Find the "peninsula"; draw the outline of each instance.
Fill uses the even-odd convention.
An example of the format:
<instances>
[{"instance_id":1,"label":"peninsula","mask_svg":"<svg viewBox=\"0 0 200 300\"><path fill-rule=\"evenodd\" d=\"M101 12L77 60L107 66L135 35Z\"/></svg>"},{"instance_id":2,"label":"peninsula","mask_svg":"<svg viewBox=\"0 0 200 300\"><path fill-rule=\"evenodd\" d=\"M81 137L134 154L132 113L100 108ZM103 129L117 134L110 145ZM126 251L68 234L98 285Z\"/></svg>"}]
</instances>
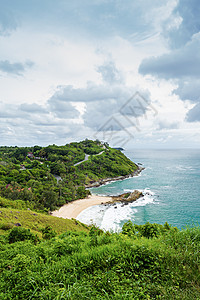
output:
<instances>
[{"instance_id":1,"label":"peninsula","mask_svg":"<svg viewBox=\"0 0 200 300\"><path fill-rule=\"evenodd\" d=\"M143 168L141 168L124 155L120 150L111 148L107 143L87 139L81 142L73 142L62 146L58 146L54 144L46 147L37 146L29 147L0 147L0 196L16 201L17 200L23 201L24 205L29 208L46 212L53 211L66 204L79 199L86 199L90 193L89 188L101 185L111 181L120 180L139 174Z\"/></svg>"}]
</instances>

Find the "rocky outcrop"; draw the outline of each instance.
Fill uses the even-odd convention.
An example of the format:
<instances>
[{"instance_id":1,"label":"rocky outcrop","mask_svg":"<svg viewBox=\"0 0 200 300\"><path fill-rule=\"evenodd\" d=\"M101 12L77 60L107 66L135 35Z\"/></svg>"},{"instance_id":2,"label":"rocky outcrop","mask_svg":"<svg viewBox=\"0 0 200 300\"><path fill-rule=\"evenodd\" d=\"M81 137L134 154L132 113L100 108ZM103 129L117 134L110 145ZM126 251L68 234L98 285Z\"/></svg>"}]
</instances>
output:
<instances>
[{"instance_id":1,"label":"rocky outcrop","mask_svg":"<svg viewBox=\"0 0 200 300\"><path fill-rule=\"evenodd\" d=\"M111 178L100 179L97 181L93 181L86 185L85 184L85 188L89 188L98 187L105 184L109 182L115 181L122 180L132 177L136 176L143 170L145 169L143 167L138 166L138 169L136 170L132 173L128 175L115 177Z\"/></svg>"},{"instance_id":2,"label":"rocky outcrop","mask_svg":"<svg viewBox=\"0 0 200 300\"><path fill-rule=\"evenodd\" d=\"M119 203L126 204L131 203L135 201L144 196L143 193L137 190L135 190L135 191L116 196L112 196L112 201L107 202L107 204L114 204Z\"/></svg>"}]
</instances>

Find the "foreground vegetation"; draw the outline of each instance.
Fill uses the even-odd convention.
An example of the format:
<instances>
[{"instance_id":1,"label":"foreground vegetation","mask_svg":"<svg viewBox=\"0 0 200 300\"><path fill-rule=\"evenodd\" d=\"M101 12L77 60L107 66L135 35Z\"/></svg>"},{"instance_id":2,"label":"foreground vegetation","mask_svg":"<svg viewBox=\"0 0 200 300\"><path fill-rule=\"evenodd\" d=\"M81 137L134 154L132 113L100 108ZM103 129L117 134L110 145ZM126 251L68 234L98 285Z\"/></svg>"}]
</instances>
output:
<instances>
[{"instance_id":1,"label":"foreground vegetation","mask_svg":"<svg viewBox=\"0 0 200 300\"><path fill-rule=\"evenodd\" d=\"M80 222L74 219L73 220L54 217L49 215L44 214L29 210L24 210L5 208L0 207L0 234L4 234L9 232L9 230L15 227L23 227L27 229L31 229L32 232L40 237L42 236L42 232L44 228L49 226L53 228L56 234L60 234L68 230L77 231L88 231L88 227Z\"/></svg>"},{"instance_id":2,"label":"foreground vegetation","mask_svg":"<svg viewBox=\"0 0 200 300\"><path fill-rule=\"evenodd\" d=\"M85 189L85 185L96 180L109 177L114 177L131 174L137 169L137 166L120 151L109 147L107 143L103 144L98 141L87 140L77 143L72 143L62 146L51 145L47 147L33 146L35 147L0 147L0 196L4 197L11 200L22 200L28 204L25 206L38 210L46 211L53 210L69 201L84 198L89 194L89 190ZM76 164L84 160L86 155L89 155L89 159L76 166Z\"/></svg>"},{"instance_id":3,"label":"foreground vegetation","mask_svg":"<svg viewBox=\"0 0 200 300\"><path fill-rule=\"evenodd\" d=\"M46 228L41 239L27 229L16 227L10 230L8 235L1 237L0 250L0 299L126 299L200 299L200 275L199 262L200 256L199 252L200 232L200 227L188 228L181 231L168 225L147 224L138 226L128 222L123 225L122 233L113 233L103 232L97 228L92 227L89 232L80 232L67 231L60 235L55 236L50 228Z\"/></svg>"}]
</instances>

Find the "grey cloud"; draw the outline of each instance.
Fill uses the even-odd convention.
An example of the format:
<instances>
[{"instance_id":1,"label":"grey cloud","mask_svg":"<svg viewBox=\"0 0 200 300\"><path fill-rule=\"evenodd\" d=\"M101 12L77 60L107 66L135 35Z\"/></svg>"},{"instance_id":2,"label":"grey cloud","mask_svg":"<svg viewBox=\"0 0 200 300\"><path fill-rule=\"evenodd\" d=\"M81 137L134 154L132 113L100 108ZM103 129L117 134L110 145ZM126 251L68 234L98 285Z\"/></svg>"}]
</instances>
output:
<instances>
[{"instance_id":1,"label":"grey cloud","mask_svg":"<svg viewBox=\"0 0 200 300\"><path fill-rule=\"evenodd\" d=\"M100 72L103 80L103 84L97 85L91 82L89 82L85 88L75 88L72 86L60 86L56 92L47 103L52 106L54 111L61 117L66 108L70 113L70 102L82 102L86 103L86 111L83 116L85 126L96 130L101 127L101 125L107 122L108 118L116 116L122 118L125 127L130 125L125 118L128 118L133 124L137 121L135 119L145 114L151 102L147 91L142 91L142 94L145 98L140 97L139 100L137 96L133 97L136 92L135 88L126 87L122 84L123 80L123 77L112 61L110 61L102 66L98 67L98 72Z\"/></svg>"},{"instance_id":2,"label":"grey cloud","mask_svg":"<svg viewBox=\"0 0 200 300\"><path fill-rule=\"evenodd\" d=\"M99 101L107 99L115 99L117 94L119 96L116 98L123 96L122 93L123 93L122 89L118 86L102 85L97 85L91 82L89 82L86 87L87 88L75 88L72 86L66 86L60 87L58 91L54 94L53 98L58 99L60 100L58 101L71 102L84 102L86 103L92 101ZM106 93L104 92L105 90L106 87Z\"/></svg>"},{"instance_id":3,"label":"grey cloud","mask_svg":"<svg viewBox=\"0 0 200 300\"><path fill-rule=\"evenodd\" d=\"M97 70L101 75L104 82L108 83L109 84L122 84L124 81L123 75L121 73L116 67L113 61L109 61L103 65L98 67Z\"/></svg>"},{"instance_id":4,"label":"grey cloud","mask_svg":"<svg viewBox=\"0 0 200 300\"><path fill-rule=\"evenodd\" d=\"M158 57L154 57L147 59L143 60L139 68L139 72L142 74L150 74L167 79L172 78L182 78L187 76L191 77L200 76L200 51L199 53L200 45L200 34L198 34L193 37L192 41L188 43L182 48L174 51L168 54Z\"/></svg>"},{"instance_id":5,"label":"grey cloud","mask_svg":"<svg viewBox=\"0 0 200 300\"><path fill-rule=\"evenodd\" d=\"M24 116L28 116L23 112L21 112L17 106L15 104L9 105L2 102L0 104L0 119L13 119L20 118Z\"/></svg>"},{"instance_id":6,"label":"grey cloud","mask_svg":"<svg viewBox=\"0 0 200 300\"><path fill-rule=\"evenodd\" d=\"M139 104L137 97L131 97L135 95L135 91L129 88L121 87L120 94L118 87L115 91L115 95L113 95L113 98L107 98L107 85L101 90L102 100L100 101L88 102L86 111L83 117L85 122L85 125L96 130L102 127L109 119L111 117L117 118L120 122L125 128L135 124L137 127L139 120L139 118L144 116L149 109L148 104L150 104L149 96L147 92L143 91L142 94L145 95L145 98L148 99L147 102ZM121 130L121 128L118 129Z\"/></svg>"},{"instance_id":7,"label":"grey cloud","mask_svg":"<svg viewBox=\"0 0 200 300\"><path fill-rule=\"evenodd\" d=\"M24 103L20 105L19 109L25 112L32 113L40 113L45 114L43 113L48 113L48 112L45 107L39 105L35 103L30 104L26 103Z\"/></svg>"},{"instance_id":8,"label":"grey cloud","mask_svg":"<svg viewBox=\"0 0 200 300\"><path fill-rule=\"evenodd\" d=\"M7 60L3 60L5 61L0 61L0 71L5 72L3 73L11 74L15 75L20 76L27 70L25 69L31 68L34 64L33 62L29 61L28 61L24 63L16 62L17 63L12 63Z\"/></svg>"},{"instance_id":9,"label":"grey cloud","mask_svg":"<svg viewBox=\"0 0 200 300\"><path fill-rule=\"evenodd\" d=\"M157 130L173 129L175 129L179 128L179 124L178 122L174 122L170 123L169 121L163 120L159 122L157 128Z\"/></svg>"},{"instance_id":10,"label":"grey cloud","mask_svg":"<svg viewBox=\"0 0 200 300\"><path fill-rule=\"evenodd\" d=\"M194 102L196 102L200 101L200 79L196 78L189 78L185 80L179 80L178 85L179 85L177 89L174 90L174 93L178 95L179 95L182 100L189 100L189 99Z\"/></svg>"},{"instance_id":11,"label":"grey cloud","mask_svg":"<svg viewBox=\"0 0 200 300\"><path fill-rule=\"evenodd\" d=\"M67 100L67 101L60 100L57 92L55 95L48 100L48 109L57 117L63 119L71 119L78 118L80 114L76 108Z\"/></svg>"},{"instance_id":12,"label":"grey cloud","mask_svg":"<svg viewBox=\"0 0 200 300\"><path fill-rule=\"evenodd\" d=\"M188 122L199 122L200 120L200 103L199 103L195 105L187 114L186 118Z\"/></svg>"},{"instance_id":13,"label":"grey cloud","mask_svg":"<svg viewBox=\"0 0 200 300\"><path fill-rule=\"evenodd\" d=\"M189 42L182 47L160 57L155 57L144 60L141 64L139 70L140 74L151 74L159 78L170 79L174 79L176 84L178 84L178 88L174 89L174 93L178 95L181 100L189 100L197 104L200 100L200 82L199 78L200 74L200 32L195 34ZM198 113L198 104L197 107L192 109L187 115L186 120L190 122L198 120L197 111Z\"/></svg>"},{"instance_id":14,"label":"grey cloud","mask_svg":"<svg viewBox=\"0 0 200 300\"><path fill-rule=\"evenodd\" d=\"M164 36L168 39L169 43L172 48L179 48L186 44L189 40L190 41L192 36L200 31L200 11L199 0L179 0L177 6L176 6L170 19L165 22L163 26L164 32ZM181 22L179 26L171 26L171 23L173 23L175 18L177 18L177 17L181 18Z\"/></svg>"},{"instance_id":15,"label":"grey cloud","mask_svg":"<svg viewBox=\"0 0 200 300\"><path fill-rule=\"evenodd\" d=\"M11 10L7 8L9 7L4 7L4 5L6 6L6 4L0 3L1 10L0 11L0 35L4 35L3 36L10 34L11 31L16 29L17 27L17 21L15 17L11 11ZM5 2L7 2L6 0Z\"/></svg>"},{"instance_id":16,"label":"grey cloud","mask_svg":"<svg viewBox=\"0 0 200 300\"><path fill-rule=\"evenodd\" d=\"M50 112L49 114L39 113L39 112L34 114L23 111L17 106L10 106L0 104L2 108L4 113L0 109L0 115L1 119L0 132L1 142L7 145L31 145L35 144L46 145L52 143L52 142L60 144L64 144L69 136L71 136L71 138L79 133L81 137L81 132L83 128L81 124L73 124L69 122L69 120L59 118Z\"/></svg>"},{"instance_id":17,"label":"grey cloud","mask_svg":"<svg viewBox=\"0 0 200 300\"><path fill-rule=\"evenodd\" d=\"M7 125L14 129L15 133L13 139L18 136L22 137L24 134L28 134L34 142L36 137L41 138L45 130L48 133L49 139L55 136L60 139L71 136L82 136L86 137L89 133L90 136L112 118L118 121L111 125L115 131L120 132L133 125L135 121L135 115L130 114L129 106L137 108L138 102L134 99L131 98L135 93L135 88L130 88L118 83L118 79L116 80L115 74L120 74L114 64L110 64L106 72L106 77L109 74L112 84L107 81L100 85L89 82L85 88L75 88L72 86L63 86L57 87L57 91L53 94L51 98L47 100L46 104L42 106L35 103L30 104L24 103L18 106L4 106L2 109L6 115L2 116ZM82 124L80 121L80 112L73 106L78 102L82 102L86 104L86 110L82 117ZM141 110L137 111L137 116L143 116L148 109L147 105ZM142 93L147 100L147 104L150 104L149 96L147 92ZM22 127L26 127L26 132L22 132ZM120 109L124 108L124 103L126 106L122 113ZM104 74L105 69L101 70ZM114 80L112 76L114 73ZM106 69L108 67L104 65ZM131 104L129 101L131 99Z\"/></svg>"},{"instance_id":18,"label":"grey cloud","mask_svg":"<svg viewBox=\"0 0 200 300\"><path fill-rule=\"evenodd\" d=\"M80 0L73 1L53 0L28 0L30 1L21 0L15 1L11 0L1 1L0 7L5 20L2 24L2 32L8 31L12 30L21 25L41 30L42 27L43 32L48 32L61 35L75 37L83 37L96 39L105 39L105 37L118 36L134 41L140 41L145 36L147 37L155 33L160 18L157 11L165 9L166 4L159 0L142 0L138 1L128 0L125 3L121 0L116 1L98 0L93 1L89 0L82 1ZM167 0L168 3L174 0Z\"/></svg>"}]
</instances>

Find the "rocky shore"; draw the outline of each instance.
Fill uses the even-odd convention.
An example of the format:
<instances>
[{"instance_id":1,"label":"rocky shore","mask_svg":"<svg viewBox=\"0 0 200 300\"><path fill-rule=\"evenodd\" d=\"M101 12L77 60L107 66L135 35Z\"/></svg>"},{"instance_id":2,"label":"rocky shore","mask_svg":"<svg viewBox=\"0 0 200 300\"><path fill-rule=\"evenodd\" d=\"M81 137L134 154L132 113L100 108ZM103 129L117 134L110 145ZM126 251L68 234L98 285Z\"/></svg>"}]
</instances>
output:
<instances>
[{"instance_id":1,"label":"rocky shore","mask_svg":"<svg viewBox=\"0 0 200 300\"><path fill-rule=\"evenodd\" d=\"M135 201L144 196L145 195L141 192L137 190L135 190L132 192L125 193L117 196L111 196L112 200L111 200L105 203L108 204L112 204L121 203L125 205L126 205Z\"/></svg>"},{"instance_id":2,"label":"rocky shore","mask_svg":"<svg viewBox=\"0 0 200 300\"><path fill-rule=\"evenodd\" d=\"M90 182L89 184L85 185L85 188L89 188L98 187L107 183L110 182L121 180L122 180L132 177L139 175L139 174L143 169L144 171L144 167L139 167L139 165L137 170L136 170L132 173L128 175L115 177L111 178L100 179L97 181Z\"/></svg>"}]
</instances>

